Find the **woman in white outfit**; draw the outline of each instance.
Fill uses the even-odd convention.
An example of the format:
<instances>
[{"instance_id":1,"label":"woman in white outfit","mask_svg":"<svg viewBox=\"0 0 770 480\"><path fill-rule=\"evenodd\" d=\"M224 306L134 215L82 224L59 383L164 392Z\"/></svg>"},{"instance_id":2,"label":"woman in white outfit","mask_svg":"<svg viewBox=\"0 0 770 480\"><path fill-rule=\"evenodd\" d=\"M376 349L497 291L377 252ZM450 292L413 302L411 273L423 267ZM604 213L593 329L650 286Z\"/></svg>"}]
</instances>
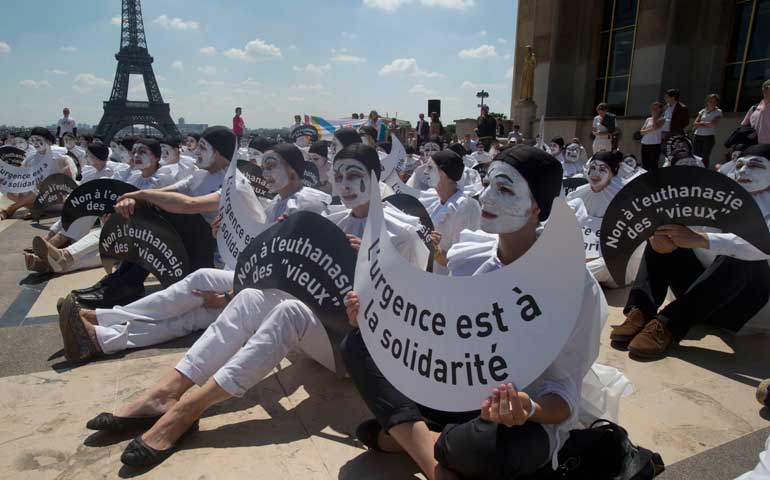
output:
<instances>
[{"instance_id":1,"label":"woman in white outfit","mask_svg":"<svg viewBox=\"0 0 770 480\"><path fill-rule=\"evenodd\" d=\"M593 122L592 131L594 138L592 146L592 154L596 154L600 151L612 151L612 135L603 123L604 118L607 113L608 107L607 103L600 103L597 107L597 114L594 118Z\"/></svg>"},{"instance_id":2,"label":"woman in white outfit","mask_svg":"<svg viewBox=\"0 0 770 480\"><path fill-rule=\"evenodd\" d=\"M104 413L91 420L87 427L96 429L115 430L137 425L152 426L147 432L130 443L120 459L126 464L137 466L158 463L170 455L181 436L195 425L202 413L211 406L234 396L241 396L269 373L292 348L299 348L328 368L333 368L332 348L320 322L305 304L280 291L247 289L239 293L173 370L136 400L116 411L115 415ZM379 172L379 160L375 149L358 143L345 148L334 159L334 184L348 210L336 222L347 234L352 247L357 248L368 211L368 189L372 188L370 171ZM390 210L388 227L395 244L404 248L419 244L417 219ZM182 397L195 383L202 387Z\"/></svg>"}]
</instances>

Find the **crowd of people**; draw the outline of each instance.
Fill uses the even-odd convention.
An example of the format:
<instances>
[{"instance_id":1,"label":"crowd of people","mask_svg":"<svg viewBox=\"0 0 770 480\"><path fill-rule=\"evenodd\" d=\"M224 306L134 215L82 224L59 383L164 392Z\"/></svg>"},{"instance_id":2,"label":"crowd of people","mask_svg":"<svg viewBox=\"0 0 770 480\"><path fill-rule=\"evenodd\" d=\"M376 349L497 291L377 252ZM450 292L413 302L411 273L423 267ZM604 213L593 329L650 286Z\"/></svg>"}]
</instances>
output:
<instances>
[{"instance_id":1,"label":"crowd of people","mask_svg":"<svg viewBox=\"0 0 770 480\"><path fill-rule=\"evenodd\" d=\"M433 275L477 277L513 265L535 245L557 199L565 197L583 231L598 230L612 200L625 186L647 171L684 165L717 169L751 194L770 229L770 80L763 85L764 100L748 112L730 146L730 160L712 162L716 126L722 116L717 95L710 95L693 123L693 138L686 134L691 118L676 89L666 92L665 103L655 101L639 132L642 161L618 151L615 118L602 103L597 108L590 154L578 139L528 142L516 127L506 139L501 124L483 107L475 133L449 143L437 114L422 115L401 146L396 122L389 123L390 141L377 142L382 121L374 110L359 129L339 128L329 142L304 136L291 144L256 136L247 140L240 107L233 119L233 128L217 126L184 138L116 138L109 141L77 134L67 111L55 134L38 126L28 138L7 136L2 143L26 153L22 167L44 166L44 176L60 173L84 183L108 177L137 187L117 200L112 214L128 218L147 205L173 214L200 215L209 223L215 239L221 226L222 188L236 161L258 164L270 196L262 200L266 218L239 220L273 225L300 211L320 213L344 232L351 247L358 252L369 214L371 189L379 189L382 199L396 192L411 195L421 203L432 222ZM635 358L660 359L697 323L706 323L738 333L770 331L770 256L735 234L674 224L661 226L630 261L628 279L611 278L599 248L585 250L585 279L575 325L565 346L535 381L525 386L508 383L490 386L488 397L472 412L445 412L420 405L402 393L377 367L358 328L361 306L358 292L347 292L345 306L351 329L339 346L349 377L374 416L357 427L355 436L372 451L407 453L428 478L522 478L559 465L558 456L572 429L578 428L584 386L595 369L607 306L602 290L631 283L622 324L613 326L609 339ZM169 457L207 409L254 387L294 348L334 372L333 347L316 312L292 295L275 289L234 291L235 265L212 251L214 268L201 268L169 286L146 296L143 284L150 272L128 261L90 287L73 291L58 303L62 341L67 360L81 365L101 356L160 343L198 331L204 331L185 355L135 398L111 412L100 413L88 422L87 429L105 431L145 430L121 454L124 465L152 466ZM80 218L65 229L60 220L22 252L29 271L55 274L100 266L99 236L109 216ZM382 206L387 234L399 254L416 268L425 269L426 246L419 219L386 202ZM34 203L37 191L7 195L13 204L0 211L1 220ZM303 181L308 162L318 168L318 183L308 187ZM577 179L581 185L564 195L565 179ZM677 298L665 303L669 287Z\"/></svg>"}]
</instances>

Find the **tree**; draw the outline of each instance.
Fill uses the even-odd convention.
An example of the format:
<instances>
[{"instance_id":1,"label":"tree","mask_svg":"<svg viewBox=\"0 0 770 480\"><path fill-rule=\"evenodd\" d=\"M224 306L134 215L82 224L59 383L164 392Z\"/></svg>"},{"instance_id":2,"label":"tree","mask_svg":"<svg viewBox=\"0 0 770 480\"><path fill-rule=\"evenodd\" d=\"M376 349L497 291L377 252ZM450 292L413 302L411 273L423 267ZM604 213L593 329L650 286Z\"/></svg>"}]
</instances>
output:
<instances>
[{"instance_id":1,"label":"tree","mask_svg":"<svg viewBox=\"0 0 770 480\"><path fill-rule=\"evenodd\" d=\"M501 113L494 112L490 112L489 115L491 117L496 118L500 118L500 120L506 120L507 118L505 114Z\"/></svg>"}]
</instances>

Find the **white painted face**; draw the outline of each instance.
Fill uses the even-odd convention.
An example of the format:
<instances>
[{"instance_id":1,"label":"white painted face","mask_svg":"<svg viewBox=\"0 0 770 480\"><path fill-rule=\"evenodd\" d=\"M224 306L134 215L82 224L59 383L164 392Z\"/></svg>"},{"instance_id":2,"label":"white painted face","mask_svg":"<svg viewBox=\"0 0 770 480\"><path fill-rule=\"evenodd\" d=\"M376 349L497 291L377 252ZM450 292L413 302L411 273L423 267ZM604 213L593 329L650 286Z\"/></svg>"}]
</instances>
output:
<instances>
[{"instance_id":1,"label":"white painted face","mask_svg":"<svg viewBox=\"0 0 770 480\"><path fill-rule=\"evenodd\" d=\"M533 206L530 189L527 182L516 169L506 162L496 161L491 163L484 181L485 188L478 198L482 209L481 226L482 230L489 233L511 233L519 230L526 224L531 214Z\"/></svg>"},{"instance_id":2,"label":"white painted face","mask_svg":"<svg viewBox=\"0 0 770 480\"><path fill-rule=\"evenodd\" d=\"M28 143L25 139L20 137L16 137L13 141L13 146L22 150L25 151L28 149Z\"/></svg>"},{"instance_id":3,"label":"white painted face","mask_svg":"<svg viewBox=\"0 0 770 480\"><path fill-rule=\"evenodd\" d=\"M672 143L670 147L670 153L671 157L681 160L686 158L691 157L691 150L689 145L686 141L680 140Z\"/></svg>"},{"instance_id":4,"label":"white painted face","mask_svg":"<svg viewBox=\"0 0 770 480\"><path fill-rule=\"evenodd\" d=\"M580 156L580 146L576 144L572 143L565 148L565 160L570 163L574 163L579 162Z\"/></svg>"},{"instance_id":5,"label":"white painted face","mask_svg":"<svg viewBox=\"0 0 770 480\"><path fill-rule=\"evenodd\" d=\"M635 158L631 156L628 156L623 159L623 163L624 163L632 169L635 170L637 169L637 162Z\"/></svg>"},{"instance_id":6,"label":"white painted face","mask_svg":"<svg viewBox=\"0 0 770 480\"><path fill-rule=\"evenodd\" d=\"M770 189L770 160L764 157L754 156L746 156L739 158L736 162L736 169L734 175L735 180L751 193L758 193Z\"/></svg>"},{"instance_id":7,"label":"white painted face","mask_svg":"<svg viewBox=\"0 0 770 480\"><path fill-rule=\"evenodd\" d=\"M430 188L436 188L440 181L440 176L439 169L435 162L430 158L426 163L423 172L423 182L427 184Z\"/></svg>"},{"instance_id":8,"label":"white painted face","mask_svg":"<svg viewBox=\"0 0 770 480\"><path fill-rule=\"evenodd\" d=\"M200 142L197 143L197 148L195 151L196 161L195 163L198 168L202 169L206 169L210 167L214 162L215 155L215 151L213 147L210 143L203 138L201 138Z\"/></svg>"},{"instance_id":9,"label":"white painted face","mask_svg":"<svg viewBox=\"0 0 770 480\"><path fill-rule=\"evenodd\" d=\"M34 135L30 137L30 142L29 142L39 155L45 154L49 148L49 143L41 136Z\"/></svg>"},{"instance_id":10,"label":"white painted face","mask_svg":"<svg viewBox=\"0 0 770 480\"><path fill-rule=\"evenodd\" d=\"M592 191L599 192L606 188L609 183L614 176L609 165L602 161L593 159L586 165L587 174Z\"/></svg>"},{"instance_id":11,"label":"white painted face","mask_svg":"<svg viewBox=\"0 0 770 480\"><path fill-rule=\"evenodd\" d=\"M423 155L423 158L426 160L430 158L437 152L441 151L441 147L437 143L431 142L426 142L420 149Z\"/></svg>"},{"instance_id":12,"label":"white painted face","mask_svg":"<svg viewBox=\"0 0 770 480\"><path fill-rule=\"evenodd\" d=\"M365 204L369 202L369 193L371 186L371 181L370 176L364 164L358 160L352 159L342 159L333 163L334 179L334 187L346 207L352 209Z\"/></svg>"},{"instance_id":13,"label":"white painted face","mask_svg":"<svg viewBox=\"0 0 770 480\"><path fill-rule=\"evenodd\" d=\"M74 150L77 145L76 139L70 136L66 136L64 142L66 147L68 151L70 151Z\"/></svg>"},{"instance_id":14,"label":"white painted face","mask_svg":"<svg viewBox=\"0 0 770 480\"><path fill-rule=\"evenodd\" d=\"M105 162L102 161L91 153L87 152L85 159L86 165L88 165L99 168L99 167L103 166Z\"/></svg>"},{"instance_id":15,"label":"white painted face","mask_svg":"<svg viewBox=\"0 0 770 480\"><path fill-rule=\"evenodd\" d=\"M167 164L170 156L171 154L172 147L169 147L171 146L165 144L161 144L161 159L160 163L163 164Z\"/></svg>"},{"instance_id":16,"label":"white painted face","mask_svg":"<svg viewBox=\"0 0 770 480\"><path fill-rule=\"evenodd\" d=\"M260 164L262 159L263 154L260 150L252 148L248 148L248 152L249 160L250 161L257 164Z\"/></svg>"},{"instance_id":17,"label":"white painted face","mask_svg":"<svg viewBox=\"0 0 770 480\"><path fill-rule=\"evenodd\" d=\"M198 147L198 143L194 137L187 137L184 141L184 146L186 147L186 151L190 153L194 153L197 149Z\"/></svg>"},{"instance_id":18,"label":"white painted face","mask_svg":"<svg viewBox=\"0 0 770 480\"><path fill-rule=\"evenodd\" d=\"M146 145L136 143L133 148L131 158L131 168L135 170L142 170L148 168L152 166L154 157Z\"/></svg>"},{"instance_id":19,"label":"white painted face","mask_svg":"<svg viewBox=\"0 0 770 480\"><path fill-rule=\"evenodd\" d=\"M288 167L283 159L274 152L267 152L262 158L262 171L265 182L269 192L275 193L286 187L289 183Z\"/></svg>"},{"instance_id":20,"label":"white painted face","mask_svg":"<svg viewBox=\"0 0 770 480\"><path fill-rule=\"evenodd\" d=\"M323 183L328 181L328 158L316 153L309 153L309 158L312 163L317 167L319 174L319 181Z\"/></svg>"}]
</instances>

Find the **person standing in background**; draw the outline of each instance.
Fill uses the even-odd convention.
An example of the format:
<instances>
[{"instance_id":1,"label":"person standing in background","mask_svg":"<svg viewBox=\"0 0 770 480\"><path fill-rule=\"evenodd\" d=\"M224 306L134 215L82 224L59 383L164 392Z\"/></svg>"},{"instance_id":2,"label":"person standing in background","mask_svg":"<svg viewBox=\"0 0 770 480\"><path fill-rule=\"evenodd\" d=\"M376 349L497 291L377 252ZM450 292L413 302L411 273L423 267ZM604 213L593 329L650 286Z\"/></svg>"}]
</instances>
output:
<instances>
[{"instance_id":1,"label":"person standing in background","mask_svg":"<svg viewBox=\"0 0 770 480\"><path fill-rule=\"evenodd\" d=\"M489 116L489 109L488 105L481 106L481 113L477 120L476 134L479 139L485 146L485 150L488 151L492 141L495 137L496 133L496 123L495 119Z\"/></svg>"},{"instance_id":2,"label":"person standing in background","mask_svg":"<svg viewBox=\"0 0 770 480\"><path fill-rule=\"evenodd\" d=\"M694 125L695 129L694 136L694 154L703 158L704 168L709 168L710 162L710 156L715 143L715 130L716 126L723 115L722 111L717 107L720 99L717 94L711 94L706 97L706 103L705 108L701 110L695 120Z\"/></svg>"},{"instance_id":3,"label":"person standing in background","mask_svg":"<svg viewBox=\"0 0 770 480\"><path fill-rule=\"evenodd\" d=\"M57 121L57 126L56 137L59 143L59 146L64 146L63 141L63 135L66 133L71 133L75 136L77 136L77 130L76 123L75 119L70 117L70 110L66 106L63 110L63 117Z\"/></svg>"},{"instance_id":4,"label":"person standing in background","mask_svg":"<svg viewBox=\"0 0 770 480\"><path fill-rule=\"evenodd\" d=\"M756 130L758 143L765 144L770 144L770 78L763 83L762 88L763 100L758 104L750 108L742 122L741 125L746 126L750 126Z\"/></svg>"},{"instance_id":5,"label":"person standing in background","mask_svg":"<svg viewBox=\"0 0 770 480\"><path fill-rule=\"evenodd\" d=\"M663 115L663 103L657 101L652 103L651 108L651 116L646 119L640 131L641 137L641 147L642 165L645 170L650 171L654 171L659 167L661 151L662 129L665 122Z\"/></svg>"},{"instance_id":6,"label":"person standing in background","mask_svg":"<svg viewBox=\"0 0 770 480\"><path fill-rule=\"evenodd\" d=\"M597 114L594 118L593 123L592 133L594 136L592 147L592 154L595 154L600 151L612 151L612 134L607 127L603 124L604 119L607 114L608 105L605 103L599 103L596 108Z\"/></svg>"},{"instance_id":7,"label":"person standing in background","mask_svg":"<svg viewBox=\"0 0 770 480\"><path fill-rule=\"evenodd\" d=\"M430 134L430 128L428 122L425 120L423 112L419 114L419 119L416 126L417 139L418 139L420 144L427 142Z\"/></svg>"},{"instance_id":8,"label":"person standing in background","mask_svg":"<svg viewBox=\"0 0 770 480\"><path fill-rule=\"evenodd\" d=\"M687 106L680 102L680 93L678 89L668 89L664 96L664 99L666 103L666 107L664 113L665 122L663 128L662 142L666 142L671 137L685 134L685 130L689 122L689 110Z\"/></svg>"},{"instance_id":9,"label":"person standing in background","mask_svg":"<svg viewBox=\"0 0 770 480\"><path fill-rule=\"evenodd\" d=\"M240 148L243 135L244 135L245 123L241 115L242 113L242 108L238 106L235 110L235 115L233 118L233 126L232 128L237 140L237 148Z\"/></svg>"},{"instance_id":10,"label":"person standing in background","mask_svg":"<svg viewBox=\"0 0 770 480\"><path fill-rule=\"evenodd\" d=\"M438 113L432 111L431 116L431 121L429 129L429 137L439 136L443 137L444 132L444 128L439 118Z\"/></svg>"}]
</instances>

